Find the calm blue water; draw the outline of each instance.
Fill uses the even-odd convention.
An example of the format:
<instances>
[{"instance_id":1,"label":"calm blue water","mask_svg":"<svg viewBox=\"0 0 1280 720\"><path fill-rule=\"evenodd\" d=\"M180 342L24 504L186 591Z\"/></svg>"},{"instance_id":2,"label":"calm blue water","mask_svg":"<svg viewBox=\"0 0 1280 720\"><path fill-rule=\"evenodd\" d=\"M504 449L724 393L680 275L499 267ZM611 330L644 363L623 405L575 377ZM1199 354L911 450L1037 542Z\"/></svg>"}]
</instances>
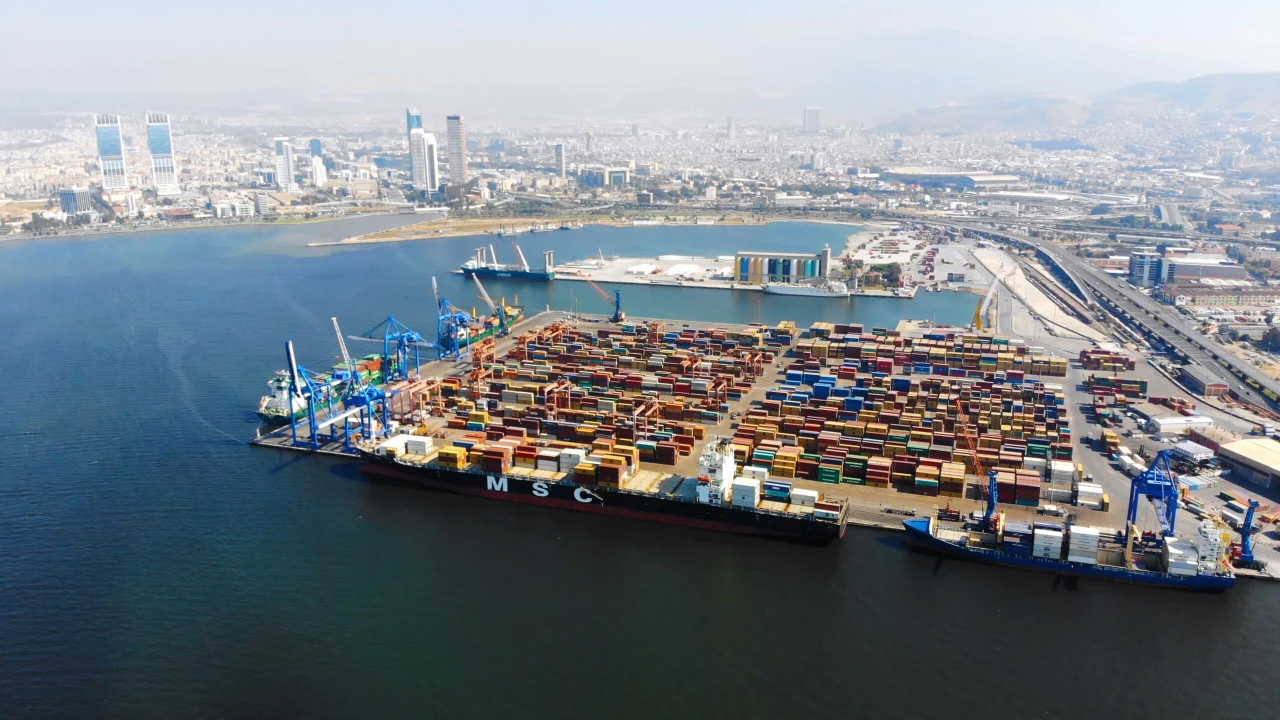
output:
<instances>
[{"instance_id":1,"label":"calm blue water","mask_svg":"<svg viewBox=\"0 0 1280 720\"><path fill-rule=\"evenodd\" d=\"M1071 591L1039 575L934 560L899 550L896 537L856 529L838 546L820 549L366 484L349 463L248 448L253 409L269 375L283 364L283 340L295 340L302 363L323 367L337 353L328 318L337 314L348 333L364 331L390 313L430 333L432 273L456 305L478 304L473 290L448 273L477 242L461 239L323 251L305 243L372 231L394 217L316 225L189 231L0 246L0 364L6 387L0 415L0 706L3 717L837 717L1082 717L1265 717L1276 704L1275 640L1280 635L1280 588L1245 584L1225 596L1210 598L1092 583ZM824 301L699 290L623 287L624 304L633 315L733 321L844 319L889 326L903 315L964 323L978 298L936 292L913 300ZM523 237L525 252L536 266L545 245L562 261L591 254L728 253L736 249L838 249L850 227L788 224L756 228L598 229ZM585 313L608 307L582 284L492 285L491 294L516 294L527 307L567 306L571 288Z\"/></svg>"}]
</instances>

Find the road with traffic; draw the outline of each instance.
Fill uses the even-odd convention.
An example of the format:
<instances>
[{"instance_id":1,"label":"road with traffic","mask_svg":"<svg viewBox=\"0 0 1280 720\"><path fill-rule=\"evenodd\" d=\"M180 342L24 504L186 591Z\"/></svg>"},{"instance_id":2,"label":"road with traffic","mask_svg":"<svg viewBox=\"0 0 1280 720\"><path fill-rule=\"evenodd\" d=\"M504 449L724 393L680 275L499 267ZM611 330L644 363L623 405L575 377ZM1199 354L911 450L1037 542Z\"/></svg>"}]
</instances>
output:
<instances>
[{"instance_id":1,"label":"road with traffic","mask_svg":"<svg viewBox=\"0 0 1280 720\"><path fill-rule=\"evenodd\" d=\"M1195 324L1173 309L1156 302L1121 279L1116 279L1084 260L1049 242L1017 233L1001 232L978 226L966 226L971 230L1035 247L1066 272L1083 291L1088 303L1096 297L1107 311L1120 315L1122 321L1141 326L1184 357L1203 366L1221 378L1241 400L1263 407L1275 407L1276 403L1234 373L1239 372L1280 399L1280 384L1198 331Z\"/></svg>"}]
</instances>

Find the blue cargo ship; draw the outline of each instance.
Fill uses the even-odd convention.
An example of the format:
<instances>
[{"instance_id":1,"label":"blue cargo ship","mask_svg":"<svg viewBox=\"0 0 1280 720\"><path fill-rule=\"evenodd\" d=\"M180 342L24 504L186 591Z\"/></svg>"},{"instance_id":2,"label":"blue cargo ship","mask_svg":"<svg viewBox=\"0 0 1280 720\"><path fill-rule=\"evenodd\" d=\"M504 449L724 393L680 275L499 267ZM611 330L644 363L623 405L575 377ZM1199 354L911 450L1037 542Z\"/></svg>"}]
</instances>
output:
<instances>
[{"instance_id":1,"label":"blue cargo ship","mask_svg":"<svg viewBox=\"0 0 1280 720\"><path fill-rule=\"evenodd\" d=\"M484 279L498 279L546 282L555 279L552 251L544 252L544 269L539 271L531 269L518 245L513 244L520 262L512 264L499 263L493 246L477 248L475 255L462 264L458 272L470 277L474 276Z\"/></svg>"},{"instance_id":2,"label":"blue cargo ship","mask_svg":"<svg viewBox=\"0 0 1280 720\"><path fill-rule=\"evenodd\" d=\"M978 562L1063 575L1159 587L1207 592L1220 592L1234 586L1235 578L1229 569L1223 570L1215 563L1213 569L1206 571L1198 569L1186 574L1105 564L1093 558L1084 558L1079 562L1015 551L1007 551L1001 542L984 543L972 541L984 535L957 528L944 528L936 517L905 519L903 524L908 536L908 542L923 549Z\"/></svg>"}]
</instances>

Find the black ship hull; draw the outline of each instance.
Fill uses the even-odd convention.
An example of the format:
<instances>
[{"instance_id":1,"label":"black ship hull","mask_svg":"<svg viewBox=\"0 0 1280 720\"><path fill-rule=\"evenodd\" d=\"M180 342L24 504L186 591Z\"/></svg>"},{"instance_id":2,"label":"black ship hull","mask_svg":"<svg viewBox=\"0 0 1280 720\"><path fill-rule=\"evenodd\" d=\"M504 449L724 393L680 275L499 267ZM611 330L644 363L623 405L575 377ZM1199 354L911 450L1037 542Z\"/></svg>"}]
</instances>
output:
<instances>
[{"instance_id":1,"label":"black ship hull","mask_svg":"<svg viewBox=\"0 0 1280 720\"><path fill-rule=\"evenodd\" d=\"M511 475L501 475L443 468L403 465L391 459L368 453L361 453L369 463L361 471L375 479L492 499L728 532L768 536L824 545L842 537L847 526L844 515L839 521L818 520L810 517L744 508L700 503L683 499L574 483Z\"/></svg>"}]
</instances>

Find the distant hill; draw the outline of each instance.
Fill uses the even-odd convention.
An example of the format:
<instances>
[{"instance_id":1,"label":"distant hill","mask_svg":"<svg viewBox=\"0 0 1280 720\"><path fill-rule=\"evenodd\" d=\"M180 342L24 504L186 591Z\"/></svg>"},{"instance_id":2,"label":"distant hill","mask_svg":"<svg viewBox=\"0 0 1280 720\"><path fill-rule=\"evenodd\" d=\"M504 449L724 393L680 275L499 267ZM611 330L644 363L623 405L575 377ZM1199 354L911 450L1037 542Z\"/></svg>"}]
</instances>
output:
<instances>
[{"instance_id":1,"label":"distant hill","mask_svg":"<svg viewBox=\"0 0 1280 720\"><path fill-rule=\"evenodd\" d=\"M955 133L997 131L1027 131L1069 127L1086 123L1120 119L1133 114L1176 109L1198 112L1225 112L1254 113L1280 117L1280 73L1207 75L1180 82L1146 82L1102 93L1083 100L1039 95L1013 96L926 108L875 126L876 131L906 133Z\"/></svg>"},{"instance_id":2,"label":"distant hill","mask_svg":"<svg viewBox=\"0 0 1280 720\"><path fill-rule=\"evenodd\" d=\"M1163 108L1177 108L1196 111L1252 112L1280 116L1280 73L1262 73L1252 74L1234 73L1202 76L1181 82L1148 82L1101 94L1095 103L1110 114L1129 108L1140 107L1148 109Z\"/></svg>"},{"instance_id":3,"label":"distant hill","mask_svg":"<svg viewBox=\"0 0 1280 720\"><path fill-rule=\"evenodd\" d=\"M1029 96L1015 96L988 100L971 104L960 104L926 108L879 125L872 129L879 132L892 132L904 134L935 133L939 134L996 131L1033 131L1048 127L1061 127L1081 124L1089 118L1089 110L1087 104L1064 98Z\"/></svg>"}]
</instances>

